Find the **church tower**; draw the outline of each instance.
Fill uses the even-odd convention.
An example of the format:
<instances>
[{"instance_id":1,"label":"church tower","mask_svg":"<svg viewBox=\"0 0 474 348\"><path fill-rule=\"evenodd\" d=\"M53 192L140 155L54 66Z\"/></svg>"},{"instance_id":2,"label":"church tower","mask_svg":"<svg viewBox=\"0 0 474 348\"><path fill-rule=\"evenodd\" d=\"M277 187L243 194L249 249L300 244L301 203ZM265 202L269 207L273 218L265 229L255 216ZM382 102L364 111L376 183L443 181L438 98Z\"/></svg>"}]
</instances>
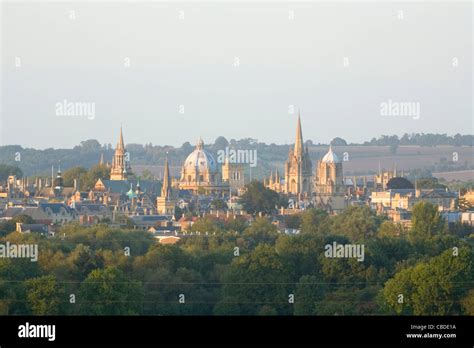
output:
<instances>
[{"instance_id":1,"label":"church tower","mask_svg":"<svg viewBox=\"0 0 474 348\"><path fill-rule=\"evenodd\" d=\"M338 156L334 153L332 149L332 145L330 145L329 150L325 156L318 162L317 167L315 181L315 190L316 194L323 195L331 195L342 194L344 193L343 174L342 163Z\"/></svg>"},{"instance_id":2,"label":"church tower","mask_svg":"<svg viewBox=\"0 0 474 348\"><path fill-rule=\"evenodd\" d=\"M298 118L295 144L293 150L290 149L288 160L285 164L285 193L301 196L308 196L311 194L312 184L312 164L309 155L308 147L304 148L300 115L298 115Z\"/></svg>"},{"instance_id":3,"label":"church tower","mask_svg":"<svg viewBox=\"0 0 474 348\"><path fill-rule=\"evenodd\" d=\"M227 156L224 163L222 166L222 178L223 182L228 182L231 192L236 193L240 189L242 189L245 185L244 170L244 166L239 163L231 163Z\"/></svg>"},{"instance_id":4,"label":"church tower","mask_svg":"<svg viewBox=\"0 0 474 348\"><path fill-rule=\"evenodd\" d=\"M321 160L317 164L314 186L315 197L314 202L317 207L332 212L339 212L345 209L348 204L345 193L345 186L343 180L343 169L342 162L334 152L330 144L329 150Z\"/></svg>"},{"instance_id":5,"label":"church tower","mask_svg":"<svg viewBox=\"0 0 474 348\"><path fill-rule=\"evenodd\" d=\"M169 170L168 160L166 157L164 172L162 188L161 192L161 196L157 197L157 210L159 215L175 215L175 206L176 202L173 198L172 185L171 178Z\"/></svg>"},{"instance_id":6,"label":"church tower","mask_svg":"<svg viewBox=\"0 0 474 348\"><path fill-rule=\"evenodd\" d=\"M120 129L120 134L119 141L115 150L114 156L112 162L112 166L110 176L110 180L127 180L128 176L131 175L131 168L128 161L127 162L126 153L127 153L124 144L122 129L122 126Z\"/></svg>"}]
</instances>

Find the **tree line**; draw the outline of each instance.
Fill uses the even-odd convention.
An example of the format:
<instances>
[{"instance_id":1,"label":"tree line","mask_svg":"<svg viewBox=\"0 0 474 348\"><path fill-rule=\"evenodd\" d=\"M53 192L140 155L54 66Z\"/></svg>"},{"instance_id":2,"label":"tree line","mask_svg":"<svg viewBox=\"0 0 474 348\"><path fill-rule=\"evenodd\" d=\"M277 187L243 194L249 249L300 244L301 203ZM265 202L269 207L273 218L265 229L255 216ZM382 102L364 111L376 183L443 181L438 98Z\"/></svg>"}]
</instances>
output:
<instances>
[{"instance_id":1,"label":"tree line","mask_svg":"<svg viewBox=\"0 0 474 348\"><path fill-rule=\"evenodd\" d=\"M89 168L97 164L102 154L106 163L111 161L115 148L110 144L100 144L96 139L89 139L70 149L56 149L50 148L43 150L24 148L19 145L0 146L0 163L21 168L25 175L50 175L52 165L56 166L61 165L64 169L78 166ZM239 149L255 149L258 153L259 165L252 170L255 177L262 177L264 173L274 169L276 163L285 161L291 144L266 144L255 139L247 138L236 140L219 136L212 142L206 144L206 148L212 153L216 154L218 150L223 150L227 147L233 147ZM473 146L474 136L457 134L452 136L445 134L433 134L415 133L413 134L405 134L401 137L384 135L359 144L351 143L351 145L389 146L392 153L396 153L398 146L403 145L434 146L442 145L461 146ZM127 144L130 160L135 164L152 165L162 165L167 155L171 162L177 165L182 163L186 157L195 148L195 144L186 141L179 148L168 145L159 146L150 143L144 144ZM331 142L334 146L346 146L349 142L336 136ZM305 142L311 147L316 146L325 146L329 144L313 143L310 139ZM326 148L313 152L314 156L321 157L326 152Z\"/></svg>"},{"instance_id":2,"label":"tree line","mask_svg":"<svg viewBox=\"0 0 474 348\"><path fill-rule=\"evenodd\" d=\"M197 221L189 232L202 232L183 238L175 245L158 244L148 231L118 229L102 225L85 227L74 224L66 225L52 238L13 232L14 225L0 225L0 243L37 243L39 247L39 261L0 258L0 313L7 315L237 315L450 315L474 315L474 292L473 237L472 230L462 232L447 225L433 204L422 202L415 205L411 229L407 230L373 213L366 207L352 207L337 216L332 216L320 210L310 209L287 218L287 224L299 229L300 234L286 235L279 232L272 219L258 216L250 226L244 219L219 220L208 216ZM363 263L351 258L327 258L324 252L325 246L334 242L341 244L356 243L365 245L365 257Z\"/></svg>"}]
</instances>

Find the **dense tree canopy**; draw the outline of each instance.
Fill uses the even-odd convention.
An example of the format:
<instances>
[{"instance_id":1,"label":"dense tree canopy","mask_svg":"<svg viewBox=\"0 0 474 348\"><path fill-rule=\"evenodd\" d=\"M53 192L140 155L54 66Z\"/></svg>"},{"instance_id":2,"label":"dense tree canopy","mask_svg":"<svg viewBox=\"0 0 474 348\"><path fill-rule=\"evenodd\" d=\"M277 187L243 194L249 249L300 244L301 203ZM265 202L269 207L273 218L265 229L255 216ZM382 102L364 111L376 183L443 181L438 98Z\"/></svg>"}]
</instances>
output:
<instances>
[{"instance_id":1,"label":"dense tree canopy","mask_svg":"<svg viewBox=\"0 0 474 348\"><path fill-rule=\"evenodd\" d=\"M197 221L190 230L197 233L182 238L176 245L161 245L146 231L118 229L101 225L82 227L76 224L66 225L52 238L14 232L14 226L7 226L0 243L38 243L39 254L38 263L25 259L0 258L0 313L12 315L90 314L95 315L349 315L406 314L423 315L434 314L451 315L472 314L474 306L472 287L474 280L472 229L468 235L447 234L436 209L423 202L415 207L412 230L400 230L394 223L376 216L366 207L352 207L335 217L316 209L310 209L292 218L292 224L302 232L293 236L281 233L269 217L258 217L250 224L242 219L221 220L207 216ZM325 252L326 245L364 245L364 260L351 257L328 257Z\"/></svg>"},{"instance_id":2,"label":"dense tree canopy","mask_svg":"<svg viewBox=\"0 0 474 348\"><path fill-rule=\"evenodd\" d=\"M0 182L6 181L10 175L14 175L18 178L21 178L23 175L23 173L19 167L2 164L0 164Z\"/></svg>"},{"instance_id":3,"label":"dense tree canopy","mask_svg":"<svg viewBox=\"0 0 474 348\"><path fill-rule=\"evenodd\" d=\"M285 206L287 203L280 197L278 193L265 187L260 181L254 181L246 186L246 192L241 196L240 200L245 210L250 213L254 214L259 213L263 213L267 214L278 210L281 206Z\"/></svg>"}]
</instances>

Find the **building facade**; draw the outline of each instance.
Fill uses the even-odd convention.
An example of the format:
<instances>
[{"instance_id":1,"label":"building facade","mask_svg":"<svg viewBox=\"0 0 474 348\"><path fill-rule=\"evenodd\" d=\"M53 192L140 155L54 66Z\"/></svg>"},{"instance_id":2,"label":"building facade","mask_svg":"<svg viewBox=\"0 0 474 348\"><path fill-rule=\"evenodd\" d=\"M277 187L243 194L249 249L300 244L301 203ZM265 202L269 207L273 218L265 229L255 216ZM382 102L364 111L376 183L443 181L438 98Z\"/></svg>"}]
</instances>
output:
<instances>
[{"instance_id":1,"label":"building facade","mask_svg":"<svg viewBox=\"0 0 474 348\"><path fill-rule=\"evenodd\" d=\"M195 149L186 159L183 164L181 171L181 176L176 185L182 190L188 190L196 194L208 194L212 193L217 194L229 191L229 183L222 180L222 177L216 162L211 153L204 149L204 140L200 139L197 144Z\"/></svg>"},{"instance_id":2,"label":"building facade","mask_svg":"<svg viewBox=\"0 0 474 348\"><path fill-rule=\"evenodd\" d=\"M132 174L132 172L128 158L127 151L126 151L123 138L122 128L121 126L119 140L116 147L113 159L112 160L112 165L110 175L110 180L127 180Z\"/></svg>"}]
</instances>

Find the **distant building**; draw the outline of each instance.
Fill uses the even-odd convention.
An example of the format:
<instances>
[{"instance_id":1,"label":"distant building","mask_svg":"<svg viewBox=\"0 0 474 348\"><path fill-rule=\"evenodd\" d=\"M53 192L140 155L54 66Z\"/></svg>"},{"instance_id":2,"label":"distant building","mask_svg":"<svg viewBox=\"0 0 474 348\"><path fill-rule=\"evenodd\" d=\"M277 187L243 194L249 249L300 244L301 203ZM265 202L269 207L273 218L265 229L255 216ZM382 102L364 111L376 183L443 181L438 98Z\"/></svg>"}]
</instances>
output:
<instances>
[{"instance_id":1,"label":"distant building","mask_svg":"<svg viewBox=\"0 0 474 348\"><path fill-rule=\"evenodd\" d=\"M390 180L397 177L404 177L404 173L403 172L397 173L397 169L395 164L393 170L394 171L389 171L381 170L379 165L379 170L377 174L374 175L374 189L376 190L380 190L384 191L387 189L387 185Z\"/></svg>"},{"instance_id":2,"label":"distant building","mask_svg":"<svg viewBox=\"0 0 474 348\"><path fill-rule=\"evenodd\" d=\"M188 190L195 194L222 194L229 191L229 182L224 182L216 162L212 154L205 149L203 140L199 139L195 149L186 159L183 164L181 171L181 177L176 183L180 190Z\"/></svg>"},{"instance_id":3,"label":"distant building","mask_svg":"<svg viewBox=\"0 0 474 348\"><path fill-rule=\"evenodd\" d=\"M122 181L127 179L132 176L132 171L127 156L127 151L126 151L123 138L122 128L121 126L119 140L113 157L111 170L110 175L110 180L118 180Z\"/></svg>"},{"instance_id":4,"label":"distant building","mask_svg":"<svg viewBox=\"0 0 474 348\"><path fill-rule=\"evenodd\" d=\"M300 114L298 116L295 143L293 147L289 149L288 159L285 163L284 170L284 178L280 177L278 169L267 178L264 179L264 186L279 193L285 193L297 197L301 199L310 197L312 190L312 163L310 159L308 147L304 147Z\"/></svg>"},{"instance_id":5,"label":"distant building","mask_svg":"<svg viewBox=\"0 0 474 348\"><path fill-rule=\"evenodd\" d=\"M415 204L421 201L427 201L437 206L439 211L455 210L457 194L444 189L429 189L425 190L417 189L388 189L390 190L379 192L372 192L371 197L371 205L373 209L377 209L381 207L387 207L393 209L400 209L411 210Z\"/></svg>"},{"instance_id":6,"label":"distant building","mask_svg":"<svg viewBox=\"0 0 474 348\"><path fill-rule=\"evenodd\" d=\"M77 189L77 181L74 181L74 186L65 186L61 170L59 165L57 170L56 177L53 176L54 168L52 168L51 184L40 188L36 191L35 196L37 198L51 199L66 200L72 197L76 193Z\"/></svg>"},{"instance_id":7,"label":"distant building","mask_svg":"<svg viewBox=\"0 0 474 348\"><path fill-rule=\"evenodd\" d=\"M471 212L463 212L461 215L461 223L471 226L474 226L474 211L469 211Z\"/></svg>"},{"instance_id":8,"label":"distant building","mask_svg":"<svg viewBox=\"0 0 474 348\"><path fill-rule=\"evenodd\" d=\"M63 224L71 222L78 219L78 215L76 211L63 203L40 203L39 208L51 219L53 223L59 224Z\"/></svg>"},{"instance_id":9,"label":"distant building","mask_svg":"<svg viewBox=\"0 0 474 348\"><path fill-rule=\"evenodd\" d=\"M245 175L244 166L239 163L231 163L229 159L230 158L226 158L224 163L222 166L222 181L228 184L229 188L232 193L237 193L244 188L245 184Z\"/></svg>"},{"instance_id":10,"label":"distant building","mask_svg":"<svg viewBox=\"0 0 474 348\"><path fill-rule=\"evenodd\" d=\"M285 164L285 184L284 189L285 193L301 197L310 197L312 190L312 163L310 159L308 147L303 147L303 139L300 115L298 115L296 138L293 150L289 152L288 160Z\"/></svg>"},{"instance_id":11,"label":"distant building","mask_svg":"<svg viewBox=\"0 0 474 348\"><path fill-rule=\"evenodd\" d=\"M330 144L329 150L317 164L314 186L315 204L320 209L332 211L340 211L346 208L348 204L345 192L345 184L343 178L343 169L342 162L333 150Z\"/></svg>"},{"instance_id":12,"label":"distant building","mask_svg":"<svg viewBox=\"0 0 474 348\"><path fill-rule=\"evenodd\" d=\"M167 215L174 216L175 213L176 201L173 194L173 190L171 184L171 179L168 162L168 158L165 161L165 166L163 179L163 183L161 191L161 196L157 197L156 204L158 214L163 215Z\"/></svg>"}]
</instances>

